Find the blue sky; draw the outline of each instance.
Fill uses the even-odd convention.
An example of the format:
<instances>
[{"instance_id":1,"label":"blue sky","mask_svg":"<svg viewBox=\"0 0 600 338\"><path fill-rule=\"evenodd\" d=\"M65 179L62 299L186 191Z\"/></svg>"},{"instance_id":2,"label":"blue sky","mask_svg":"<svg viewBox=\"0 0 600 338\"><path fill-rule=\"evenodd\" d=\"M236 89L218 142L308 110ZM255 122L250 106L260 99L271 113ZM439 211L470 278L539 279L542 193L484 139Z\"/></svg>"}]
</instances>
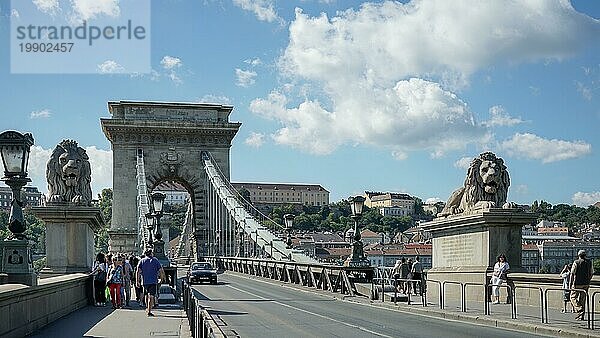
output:
<instances>
[{"instance_id":1,"label":"blue sky","mask_svg":"<svg viewBox=\"0 0 600 338\"><path fill-rule=\"evenodd\" d=\"M600 1L452 1L372 2L332 0L277 1L261 0L202 1L172 0L151 2L151 73L132 75L118 59L109 59L98 65L96 74L10 74L10 20L23 20L25 16L4 0L0 1L0 39L5 47L0 49L0 128L33 132L36 143L30 165L33 182L45 191L44 166L52 148L64 138L75 139L88 150L93 166L93 187L96 192L112 184L111 147L101 131L99 118L109 116L106 103L110 100L200 101L233 104L231 120L243 122L231 151L231 179L237 181L320 183L330 191L332 202L366 190L406 192L424 199L444 199L464 181L466 163L482 151L492 150L505 160L511 175L509 199L523 204L542 199L555 203L587 205L600 200L600 182L598 178L600 138ZM56 18L69 15L90 20L124 18L136 8L127 0L34 0L33 4L41 14Z\"/></svg>"}]
</instances>

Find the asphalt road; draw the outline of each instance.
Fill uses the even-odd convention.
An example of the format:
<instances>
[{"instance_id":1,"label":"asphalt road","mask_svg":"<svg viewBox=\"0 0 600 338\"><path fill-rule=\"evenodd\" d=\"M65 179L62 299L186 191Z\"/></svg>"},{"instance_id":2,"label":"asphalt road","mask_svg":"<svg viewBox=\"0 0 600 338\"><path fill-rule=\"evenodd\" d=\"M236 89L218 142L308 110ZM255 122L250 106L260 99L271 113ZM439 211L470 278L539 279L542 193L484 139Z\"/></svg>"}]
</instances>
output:
<instances>
[{"instance_id":1,"label":"asphalt road","mask_svg":"<svg viewBox=\"0 0 600 338\"><path fill-rule=\"evenodd\" d=\"M242 337L405 337L483 337L487 338L500 337L504 338L515 337L542 337L532 334L412 314L339 300L320 294L302 291L291 288L282 287L277 283L235 274L226 273L219 276L219 285L194 285L200 296L200 301L214 317L219 317L232 329Z\"/></svg>"}]
</instances>

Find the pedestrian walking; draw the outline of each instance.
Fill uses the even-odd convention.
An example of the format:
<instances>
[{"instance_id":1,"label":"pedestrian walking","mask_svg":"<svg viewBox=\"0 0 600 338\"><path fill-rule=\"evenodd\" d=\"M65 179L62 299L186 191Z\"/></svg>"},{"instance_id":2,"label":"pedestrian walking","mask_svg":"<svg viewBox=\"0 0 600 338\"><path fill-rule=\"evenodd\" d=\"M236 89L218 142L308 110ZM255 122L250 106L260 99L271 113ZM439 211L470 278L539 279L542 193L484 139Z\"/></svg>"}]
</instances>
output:
<instances>
[{"instance_id":1,"label":"pedestrian walking","mask_svg":"<svg viewBox=\"0 0 600 338\"><path fill-rule=\"evenodd\" d=\"M578 289L571 291L570 298L572 304L577 314L575 319L580 320L584 319L586 300L590 282L593 275L593 271L592 262L587 257L586 250L578 250L578 259L573 262L571 270L571 278L570 283L571 289Z\"/></svg>"},{"instance_id":2,"label":"pedestrian walking","mask_svg":"<svg viewBox=\"0 0 600 338\"><path fill-rule=\"evenodd\" d=\"M497 261L494 266L494 269L491 281L492 283L492 294L494 298L493 304L500 304L499 298L500 294L500 286L507 281L507 273L510 268L509 264L506 260L506 256L504 254L501 254L497 257Z\"/></svg>"},{"instance_id":3,"label":"pedestrian walking","mask_svg":"<svg viewBox=\"0 0 600 338\"><path fill-rule=\"evenodd\" d=\"M147 316L154 316L151 310L153 308L157 292L159 275L163 281L164 279L164 271L159 261L153 255L152 249L146 249L145 256L138 264L136 275L136 285L143 287L143 291L145 298Z\"/></svg>"},{"instance_id":4,"label":"pedestrian walking","mask_svg":"<svg viewBox=\"0 0 600 338\"><path fill-rule=\"evenodd\" d=\"M122 296L125 296L121 299L123 304L128 307L130 306L131 294L131 283L133 276L133 270L130 264L128 259L124 256L122 256L123 277L123 281L122 290L123 288Z\"/></svg>"},{"instance_id":5,"label":"pedestrian walking","mask_svg":"<svg viewBox=\"0 0 600 338\"><path fill-rule=\"evenodd\" d=\"M110 291L112 305L113 309L121 308L121 288L123 281L123 269L117 256L113 257L113 265L109 268L108 275L108 284Z\"/></svg>"}]
</instances>

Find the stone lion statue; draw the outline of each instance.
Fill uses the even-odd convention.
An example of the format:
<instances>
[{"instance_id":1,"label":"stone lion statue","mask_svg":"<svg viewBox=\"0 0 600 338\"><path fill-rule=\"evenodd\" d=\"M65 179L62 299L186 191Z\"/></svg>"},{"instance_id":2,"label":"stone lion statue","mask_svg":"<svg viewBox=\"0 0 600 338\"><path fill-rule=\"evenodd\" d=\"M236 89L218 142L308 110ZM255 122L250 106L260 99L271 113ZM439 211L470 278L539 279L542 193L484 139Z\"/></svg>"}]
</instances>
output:
<instances>
[{"instance_id":1,"label":"stone lion statue","mask_svg":"<svg viewBox=\"0 0 600 338\"><path fill-rule=\"evenodd\" d=\"M509 174L502 158L497 157L493 152L484 152L472 161L467 172L467 176L463 186L452 193L442 212L437 216L446 216L468 212L474 209L484 209L496 207L513 208L515 204L506 202L508 190L510 183Z\"/></svg>"},{"instance_id":2,"label":"stone lion statue","mask_svg":"<svg viewBox=\"0 0 600 338\"><path fill-rule=\"evenodd\" d=\"M90 205L92 200L91 181L91 170L88 156L83 148L79 147L76 141L70 140L64 140L55 147L47 164L46 176L48 184L48 199L49 203L72 203L84 205Z\"/></svg>"}]
</instances>

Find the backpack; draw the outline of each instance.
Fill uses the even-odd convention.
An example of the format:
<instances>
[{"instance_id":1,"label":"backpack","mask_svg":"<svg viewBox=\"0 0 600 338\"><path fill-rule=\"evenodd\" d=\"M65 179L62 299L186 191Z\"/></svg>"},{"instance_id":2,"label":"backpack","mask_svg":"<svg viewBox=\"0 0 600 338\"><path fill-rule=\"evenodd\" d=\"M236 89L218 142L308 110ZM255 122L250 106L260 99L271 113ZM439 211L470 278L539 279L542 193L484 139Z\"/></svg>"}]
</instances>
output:
<instances>
[{"instance_id":1,"label":"backpack","mask_svg":"<svg viewBox=\"0 0 600 338\"><path fill-rule=\"evenodd\" d=\"M94 279L98 281L105 282L106 280L107 273L106 272L106 265L105 268L102 270L98 271L94 277ZM105 263L100 263L103 264ZM100 265L99 263L98 266Z\"/></svg>"}]
</instances>

